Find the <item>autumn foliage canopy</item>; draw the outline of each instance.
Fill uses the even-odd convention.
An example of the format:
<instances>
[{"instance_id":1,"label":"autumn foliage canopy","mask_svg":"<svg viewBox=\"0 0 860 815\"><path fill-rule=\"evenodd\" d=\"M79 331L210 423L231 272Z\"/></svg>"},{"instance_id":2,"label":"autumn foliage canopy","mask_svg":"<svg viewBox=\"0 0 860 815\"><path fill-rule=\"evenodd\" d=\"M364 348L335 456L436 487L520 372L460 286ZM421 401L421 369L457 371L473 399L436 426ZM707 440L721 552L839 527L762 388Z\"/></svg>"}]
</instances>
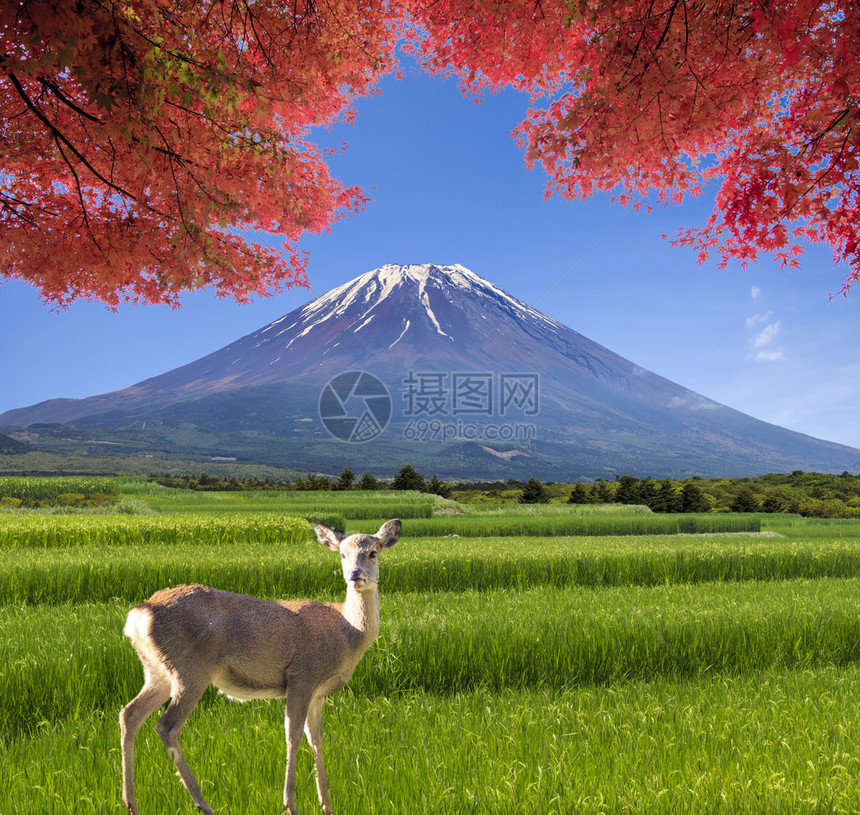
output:
<instances>
[{"instance_id":1,"label":"autumn foliage canopy","mask_svg":"<svg viewBox=\"0 0 860 815\"><path fill-rule=\"evenodd\" d=\"M350 103L396 66L396 48L413 52L429 72L459 75L464 92L478 95L511 86L531 95L533 108L515 132L528 165L541 165L548 177L548 193L575 199L606 191L624 203L675 202L717 186L714 210L708 222L672 236L676 244L695 246L701 258L753 260L762 252L795 266L803 243L824 243L849 269L845 290L860 277L860 6L849 2L675 0L252 0L15 0L0 5L0 109L3 153L0 174L0 275L29 280L54 304L84 296L113 304L125 299L175 303L184 291L206 287L238 299L304 281L304 259L296 244L302 233L324 231L333 220L366 204L362 192L332 179L311 130L350 115ZM274 251L247 239L250 231L283 235L285 252Z\"/></svg>"}]
</instances>

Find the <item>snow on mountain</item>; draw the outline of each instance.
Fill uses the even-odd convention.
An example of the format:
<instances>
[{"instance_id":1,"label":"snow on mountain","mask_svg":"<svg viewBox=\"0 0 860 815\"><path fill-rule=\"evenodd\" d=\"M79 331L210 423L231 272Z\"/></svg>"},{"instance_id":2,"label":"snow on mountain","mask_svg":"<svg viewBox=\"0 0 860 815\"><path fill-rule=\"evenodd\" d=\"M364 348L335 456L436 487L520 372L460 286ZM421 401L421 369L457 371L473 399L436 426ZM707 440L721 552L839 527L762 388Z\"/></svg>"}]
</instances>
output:
<instances>
[{"instance_id":1,"label":"snow on mountain","mask_svg":"<svg viewBox=\"0 0 860 815\"><path fill-rule=\"evenodd\" d=\"M319 330L320 334L330 336L332 321L336 321L339 335L357 334L378 318L386 319L385 327L380 325L378 331L397 331L388 347L392 347L411 330L420 331L420 322L414 325L403 306L407 297L423 307L422 322L429 325L438 336L452 340L459 339L451 333L452 325L446 311L458 306L454 300L483 299L485 307L503 308L511 319L542 324L551 331L564 327L460 265L449 266L389 264L365 274L314 299L304 306L255 333L256 347L279 340L285 349L292 347L301 339ZM391 316L390 308L400 309L401 314Z\"/></svg>"},{"instance_id":2,"label":"snow on mountain","mask_svg":"<svg viewBox=\"0 0 860 815\"><path fill-rule=\"evenodd\" d=\"M322 440L336 445L321 427L318 402L323 385L347 371L368 371L384 383L392 399L392 416L385 434L372 442L379 457L388 442L401 458L410 418L410 382L433 381L438 390L431 419L453 424L466 418L477 435L460 467L469 473L469 455L486 458L485 467L535 467L539 458L550 471L560 473L588 460L594 475L628 471L651 475L672 471L732 474L790 469L860 470L860 451L806 437L756 420L646 370L545 315L461 265L386 265L333 289L245 337L201 359L116 392L81 400L58 399L0 414L0 428L48 422L106 427L136 427L151 419L269 435L274 449L279 446L301 459L304 441L314 437L314 456L320 457ZM516 457L486 442L485 427L512 421L498 401L504 386L524 387L518 377L534 382L534 415L525 415L533 434ZM451 402L456 377L482 390L491 409L476 417L477 389L459 407ZM449 445L440 445L441 464L454 467ZM523 404L523 393L514 393L513 408ZM608 473L593 471L595 462L604 462ZM335 461L344 451L336 446L331 454Z\"/></svg>"}]
</instances>

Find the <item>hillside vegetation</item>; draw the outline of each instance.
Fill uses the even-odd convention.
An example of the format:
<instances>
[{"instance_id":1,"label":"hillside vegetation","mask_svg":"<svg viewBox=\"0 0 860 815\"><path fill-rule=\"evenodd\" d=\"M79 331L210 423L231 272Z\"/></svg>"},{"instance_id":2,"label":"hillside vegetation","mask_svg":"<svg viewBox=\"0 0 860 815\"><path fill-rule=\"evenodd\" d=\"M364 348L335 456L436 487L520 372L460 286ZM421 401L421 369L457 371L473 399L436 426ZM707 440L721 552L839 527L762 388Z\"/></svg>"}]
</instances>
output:
<instances>
[{"instance_id":1,"label":"hillside vegetation","mask_svg":"<svg viewBox=\"0 0 860 815\"><path fill-rule=\"evenodd\" d=\"M789 514L654 513L643 506L568 504L569 485L547 485L555 503L493 504L468 505L417 491L206 491L168 488L137 477L87 485L117 499L107 506L16 506L0 516L0 753L0 812L99 815L121 807L117 713L142 685L142 670L121 629L128 609L163 586L195 581L264 598L342 599L344 590L338 559L314 540L309 518L338 518L348 531L375 531L389 516L403 516L403 535L381 564L381 634L345 689L325 703L326 764L336 810L344 815L539 813L736 815L753 812L852 813L860 808L860 720L856 715L856 688L860 675L860 522L808 519ZM183 745L217 812L250 815L279 808L285 755L281 702L232 703L210 689L183 730ZM192 806L167 759L151 719L141 728L135 754L142 813L191 812ZM300 812L317 812L310 749L302 747L296 787ZM16 486L32 502L46 500L53 487L41 479ZM84 484L58 480L54 495L83 494Z\"/></svg>"},{"instance_id":2,"label":"hillside vegetation","mask_svg":"<svg viewBox=\"0 0 860 815\"><path fill-rule=\"evenodd\" d=\"M805 517L834 518L860 518L860 476L845 472L840 475L796 471L790 474L770 474L753 477L672 480L640 479L627 475L617 477L615 481L580 482L575 484L544 484L545 499L550 502L567 502L584 504L615 503L648 506L653 512L757 512L798 514ZM471 503L512 503L520 501L525 484L518 482L454 485L451 496L459 501Z\"/></svg>"},{"instance_id":3,"label":"hillside vegetation","mask_svg":"<svg viewBox=\"0 0 860 815\"><path fill-rule=\"evenodd\" d=\"M249 468L239 475L225 464L207 466L205 471L196 470L198 465L186 461L185 472L162 471L161 475L148 475L149 480L178 489L207 492L265 492L308 493L330 491L355 497L338 499L353 503L367 503L371 491L408 490L451 498L464 505L551 504L566 503L584 505L619 504L644 506L656 513L787 513L813 518L860 518L860 476L844 472L840 475L798 471L737 478L639 479L629 475L618 475L614 481L563 483L531 481L463 482L443 482L434 475L429 479L409 464L385 478L366 473L360 476L345 468L338 477L314 473L290 476L286 473ZM111 479L79 478L77 488L53 476L44 476L46 494L40 497L44 504L63 503L56 495L66 493L65 502L71 505L109 503L113 488L95 489L92 485L103 485ZM36 477L0 477L0 509L35 500L30 486L41 480Z\"/></svg>"}]
</instances>

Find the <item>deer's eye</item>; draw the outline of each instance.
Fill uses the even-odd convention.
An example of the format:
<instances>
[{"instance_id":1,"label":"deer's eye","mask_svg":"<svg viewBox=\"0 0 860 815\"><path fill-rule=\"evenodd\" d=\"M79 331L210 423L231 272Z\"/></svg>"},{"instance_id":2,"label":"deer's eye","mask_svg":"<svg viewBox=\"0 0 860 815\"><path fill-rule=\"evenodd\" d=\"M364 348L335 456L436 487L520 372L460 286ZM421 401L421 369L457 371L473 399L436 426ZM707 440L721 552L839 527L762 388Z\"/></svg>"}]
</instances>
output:
<instances>
[{"instance_id":1,"label":"deer's eye","mask_svg":"<svg viewBox=\"0 0 860 815\"><path fill-rule=\"evenodd\" d=\"M369 554L370 559L376 559L377 555L377 552L375 551L371 551Z\"/></svg>"},{"instance_id":2,"label":"deer's eye","mask_svg":"<svg viewBox=\"0 0 860 815\"><path fill-rule=\"evenodd\" d=\"M345 553L341 553L341 559L344 560L346 559L346 555Z\"/></svg>"}]
</instances>

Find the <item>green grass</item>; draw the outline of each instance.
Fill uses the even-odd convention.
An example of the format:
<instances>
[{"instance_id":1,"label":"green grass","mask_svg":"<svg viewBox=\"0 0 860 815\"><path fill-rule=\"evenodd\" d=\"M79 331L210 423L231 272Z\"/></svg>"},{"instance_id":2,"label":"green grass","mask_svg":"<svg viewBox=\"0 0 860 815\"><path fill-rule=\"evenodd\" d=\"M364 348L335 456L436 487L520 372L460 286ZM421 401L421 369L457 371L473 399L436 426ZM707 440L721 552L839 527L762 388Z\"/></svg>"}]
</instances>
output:
<instances>
[{"instance_id":1,"label":"green grass","mask_svg":"<svg viewBox=\"0 0 860 815\"><path fill-rule=\"evenodd\" d=\"M799 536L806 540L817 540L831 538L842 539L851 538L856 539L860 538L860 520L850 519L832 519L800 518L800 516L784 514L762 515L762 528L791 536Z\"/></svg>"},{"instance_id":2,"label":"green grass","mask_svg":"<svg viewBox=\"0 0 860 815\"><path fill-rule=\"evenodd\" d=\"M0 563L0 604L55 604L105 601L117 598L133 603L141 602L160 587L182 583L201 582L228 590L271 597L336 596L343 587L337 556L316 544L304 546L281 541L274 543L208 544L159 542L142 545L101 545L83 546L73 550L48 549L34 558L32 550L9 551Z\"/></svg>"},{"instance_id":3,"label":"green grass","mask_svg":"<svg viewBox=\"0 0 860 815\"><path fill-rule=\"evenodd\" d=\"M136 481L128 480L123 483L124 491L142 498L156 511L172 513L183 512L197 513L282 513L295 516L328 512L341 515L346 519L430 518L436 500L435 496L416 492L364 491L266 491L210 492L167 488L149 484L140 487Z\"/></svg>"},{"instance_id":4,"label":"green grass","mask_svg":"<svg viewBox=\"0 0 860 815\"><path fill-rule=\"evenodd\" d=\"M471 504L460 504L461 509L471 514L506 516L518 513L560 515L599 515L612 514L635 515L649 515L653 514L649 507L638 505L610 504L570 504L565 501L522 505L518 503L510 504L489 503Z\"/></svg>"},{"instance_id":5,"label":"green grass","mask_svg":"<svg viewBox=\"0 0 860 815\"><path fill-rule=\"evenodd\" d=\"M611 521L651 523L648 513L511 509L406 519L399 545L382 553L381 634L344 691L326 703L326 762L335 808L341 815L506 813L846 813L860 811L860 719L856 715L856 688L860 675L860 525L848 521L817 523L780 515L763 521L775 538L702 529L695 535L605 533ZM160 489L134 491L134 481L120 490L161 509L155 515L120 517L4 514L0 519L0 813L99 815L120 809L118 713L143 682L141 666L121 632L127 610L159 587L194 580L263 597L343 598L338 557L313 541L309 526L280 500L251 496L252 510L209 508L221 498L164 497ZM280 810L284 764L283 705L277 702L233 703L209 690L182 733L189 760L216 812L238 815ZM143 815L194 812L153 727L155 716L139 732L136 767ZM298 806L303 813L317 812L311 753L304 747L298 769ZM474 534L416 531L438 520L473 525ZM599 532L559 534L562 522L603 522ZM393 505L380 500L378 514L365 523L374 532ZM343 506L317 506L314 511L338 514ZM358 518L346 520L349 532L366 526Z\"/></svg>"},{"instance_id":6,"label":"green grass","mask_svg":"<svg viewBox=\"0 0 860 815\"><path fill-rule=\"evenodd\" d=\"M521 813L651 815L749 813L855 813L860 801L860 720L856 715L857 666L794 671L767 671L750 676L719 676L693 681L630 682L565 690L480 690L443 697L422 692L395 697L357 698L347 690L325 703L326 764L334 804L339 815L390 815L394 813L509 815ZM44 722L33 735L11 739L0 752L4 813L99 815L120 810L118 729L114 715L82 709L76 717ZM194 712L182 734L189 760L216 812L241 815L280 811L285 755L282 704L275 702L236 704L221 699ZM144 814L195 812L149 721L139 732L136 755L138 798ZM309 749L302 748L297 776L297 803L302 813L318 813Z\"/></svg>"},{"instance_id":7,"label":"green grass","mask_svg":"<svg viewBox=\"0 0 860 815\"><path fill-rule=\"evenodd\" d=\"M770 669L852 664L860 659L860 580L819 580L643 588L501 591L384 596L381 637L357 669L349 687L356 696L394 696L409 692L447 694L478 689L564 688L642 679L702 677L717 674L747 674ZM8 666L0 678L0 696L3 700L0 733L10 734L36 726L39 721L72 715L78 706L114 710L134 694L141 675L134 653L120 635L128 603L114 603L2 608L0 618L4 637L0 646L0 663Z\"/></svg>"},{"instance_id":8,"label":"green grass","mask_svg":"<svg viewBox=\"0 0 860 815\"><path fill-rule=\"evenodd\" d=\"M664 514L612 512L598 513L567 512L554 513L513 507L509 512L502 514L480 512L466 515L452 514L437 515L429 518L413 518L403 521L404 534L416 537L442 536L479 537L505 536L516 537L582 535L639 535L734 532L758 532L761 528L761 517L757 515L729 514ZM352 530L368 532L376 530L372 522L358 521L349 525Z\"/></svg>"},{"instance_id":9,"label":"green grass","mask_svg":"<svg viewBox=\"0 0 860 815\"><path fill-rule=\"evenodd\" d=\"M0 498L13 498L28 502L42 501L55 499L62 494L78 494L89 495L96 494L119 495L119 484L117 479L94 477L8 477L0 477Z\"/></svg>"},{"instance_id":10,"label":"green grass","mask_svg":"<svg viewBox=\"0 0 860 815\"><path fill-rule=\"evenodd\" d=\"M724 537L714 536L569 537L518 539L513 538L405 539L384 555L381 589L385 595L408 592L456 592L538 588L609 587L847 577L860 577L860 545L849 539L801 541L755 537ZM270 597L321 597L340 600L343 588L337 557L314 541L303 527L294 538L287 533L275 537L275 527L270 530L273 541L196 542L190 535L183 541L156 539L136 544L107 542L45 549L15 548L5 551L0 563L0 605L104 601L116 598L138 603L160 587L185 582L201 582L228 590Z\"/></svg>"},{"instance_id":11,"label":"green grass","mask_svg":"<svg viewBox=\"0 0 860 815\"><path fill-rule=\"evenodd\" d=\"M73 548L77 547L197 543L222 546L242 541L256 541L278 544L310 539L313 534L308 522L298 518L275 514L256 514L252 515L199 513L161 516L145 515L5 515L0 524L0 549L35 548Z\"/></svg>"}]
</instances>

